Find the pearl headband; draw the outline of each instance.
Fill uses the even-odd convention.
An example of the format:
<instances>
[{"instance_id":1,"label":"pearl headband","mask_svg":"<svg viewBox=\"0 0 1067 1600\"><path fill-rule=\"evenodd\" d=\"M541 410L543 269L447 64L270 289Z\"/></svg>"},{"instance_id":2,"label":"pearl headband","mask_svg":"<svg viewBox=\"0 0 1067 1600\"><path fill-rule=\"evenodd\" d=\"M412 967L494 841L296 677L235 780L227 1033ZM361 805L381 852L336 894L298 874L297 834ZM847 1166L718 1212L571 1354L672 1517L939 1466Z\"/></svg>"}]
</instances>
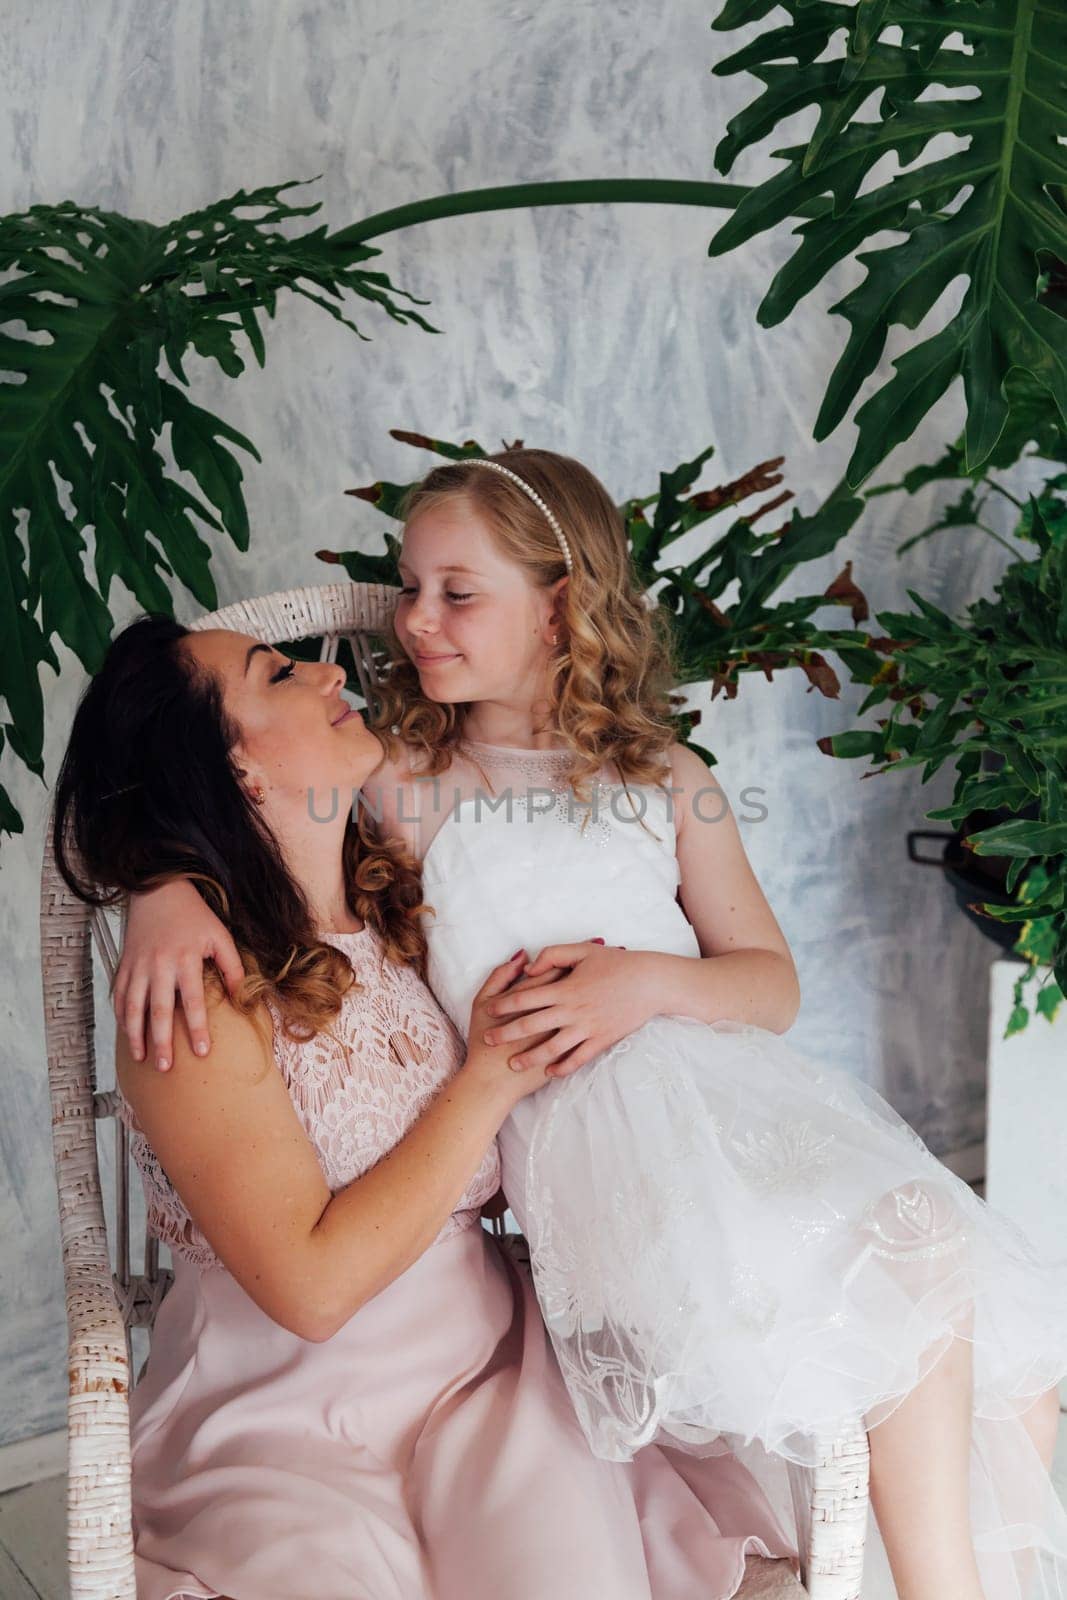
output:
<instances>
[{"instance_id":1,"label":"pearl headband","mask_svg":"<svg viewBox=\"0 0 1067 1600\"><path fill-rule=\"evenodd\" d=\"M569 576L574 571L569 543L556 516L545 502L526 481L511 469L497 462L478 457L469 457L464 460L463 465L487 468L502 474L518 485L542 512L548 521L559 544Z\"/></svg>"}]
</instances>

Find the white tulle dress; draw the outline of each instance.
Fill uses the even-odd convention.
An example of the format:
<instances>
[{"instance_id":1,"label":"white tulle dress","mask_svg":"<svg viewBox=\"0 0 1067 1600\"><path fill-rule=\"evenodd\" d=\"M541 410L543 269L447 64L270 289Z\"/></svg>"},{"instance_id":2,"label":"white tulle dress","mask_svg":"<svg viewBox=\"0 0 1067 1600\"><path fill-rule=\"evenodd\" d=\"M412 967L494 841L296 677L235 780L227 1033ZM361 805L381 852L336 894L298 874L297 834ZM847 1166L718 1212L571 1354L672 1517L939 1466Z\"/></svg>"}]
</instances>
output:
<instances>
[{"instance_id":1,"label":"white tulle dress","mask_svg":"<svg viewBox=\"0 0 1067 1600\"><path fill-rule=\"evenodd\" d=\"M870 1429L891 1414L959 1334L973 1340L972 1529L988 1600L1019 1600L1019 1551L1028 1551L1027 1582L1041 1569L1035 1596L1067 1600L1067 1517L1019 1415L1067 1371L1067 1263L1040 1260L1021 1231L948 1170L883 1098L856 1076L802 1057L782 1036L752 1025L660 1015L586 1066L520 1102L499 1135L505 1193L531 1248L535 1288L580 1424L596 1456L623 1461L651 1441L702 1454L725 1437L810 1464L816 1436L861 1420ZM679 876L669 796L653 785L622 787L616 769L605 769L590 809L566 787L567 752L521 751L466 740L447 774L417 783L405 800L408 837L423 857L431 988L465 1036L473 997L490 968L516 950L601 936L610 944L697 957L698 940L677 899Z\"/></svg>"}]
</instances>

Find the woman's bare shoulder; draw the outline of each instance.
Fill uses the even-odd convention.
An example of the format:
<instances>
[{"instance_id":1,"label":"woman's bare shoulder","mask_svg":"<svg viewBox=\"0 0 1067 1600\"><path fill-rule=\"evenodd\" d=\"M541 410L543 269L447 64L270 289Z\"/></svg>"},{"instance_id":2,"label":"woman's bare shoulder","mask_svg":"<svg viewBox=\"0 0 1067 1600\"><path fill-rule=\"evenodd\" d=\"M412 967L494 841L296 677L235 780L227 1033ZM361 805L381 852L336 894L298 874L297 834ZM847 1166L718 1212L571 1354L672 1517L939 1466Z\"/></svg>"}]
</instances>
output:
<instances>
[{"instance_id":1,"label":"woman's bare shoulder","mask_svg":"<svg viewBox=\"0 0 1067 1600\"><path fill-rule=\"evenodd\" d=\"M131 1057L128 1038L121 1029L116 1034L116 1076L127 1099L145 1109L155 1101L173 1105L178 1092L194 1098L212 1095L220 1073L235 1083L257 1084L273 1063L273 1016L262 998L251 1010L239 1008L232 1000L215 968L209 963L204 969L205 1010L212 1047L209 1058L215 1074L194 1071L205 1066L204 1060L195 1054L180 998L176 998L172 1068L163 1075Z\"/></svg>"}]
</instances>

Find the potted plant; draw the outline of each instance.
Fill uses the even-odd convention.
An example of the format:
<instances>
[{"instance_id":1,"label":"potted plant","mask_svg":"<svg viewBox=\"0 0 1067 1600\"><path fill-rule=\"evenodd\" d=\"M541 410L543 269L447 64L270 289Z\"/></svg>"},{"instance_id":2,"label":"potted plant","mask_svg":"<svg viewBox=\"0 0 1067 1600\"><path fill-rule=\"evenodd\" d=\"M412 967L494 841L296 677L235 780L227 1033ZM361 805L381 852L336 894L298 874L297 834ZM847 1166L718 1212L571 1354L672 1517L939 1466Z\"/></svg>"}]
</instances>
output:
<instances>
[{"instance_id":1,"label":"potted plant","mask_svg":"<svg viewBox=\"0 0 1067 1600\"><path fill-rule=\"evenodd\" d=\"M949 831L913 830L908 840L910 858L929 864L919 847L930 838L943 844L938 865L966 913L1001 949L1026 964L1016 976L1008 1032L1020 1031L1027 1023L1026 990L1035 987L1034 1012L1052 1021L1067 989L1067 594L1067 439L1055 412L1024 378L1014 381L1015 421L980 471L967 473L960 442L932 464L869 492L866 497L901 489L912 493L935 477L965 479L963 492L930 527L904 542L901 551L948 528L969 527L1000 542L1012 557L991 594L971 603L962 618L952 618L912 590L915 613L880 612L877 619L892 637L875 672L861 658L851 658L854 679L870 686L858 717L881 705L891 709L872 732L854 730L819 741L827 753L850 758L867 756L882 770L921 766L924 782L948 762L956 769L956 784L950 805L928 813L929 820L953 824ZM1033 457L1052 461L1056 469L1026 503L1015 500L991 474L1019 459L1021 439L1037 439ZM1018 514L1010 544L983 521L983 506L993 494L1012 500Z\"/></svg>"}]
</instances>

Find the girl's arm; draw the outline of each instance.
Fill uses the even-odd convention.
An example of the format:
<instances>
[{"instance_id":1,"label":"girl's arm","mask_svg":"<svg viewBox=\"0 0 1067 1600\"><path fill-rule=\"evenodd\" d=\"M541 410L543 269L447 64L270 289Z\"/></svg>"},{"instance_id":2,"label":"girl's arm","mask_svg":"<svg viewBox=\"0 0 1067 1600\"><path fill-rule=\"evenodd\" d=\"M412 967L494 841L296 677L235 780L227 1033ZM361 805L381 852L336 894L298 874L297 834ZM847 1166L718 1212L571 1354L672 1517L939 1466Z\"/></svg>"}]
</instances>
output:
<instances>
[{"instance_id":1,"label":"girl's arm","mask_svg":"<svg viewBox=\"0 0 1067 1600\"><path fill-rule=\"evenodd\" d=\"M676 850L680 873L679 900L698 938L702 960L643 951L643 966L649 990L656 998L655 1012L690 1016L708 1023L731 1017L782 1034L794 1023L800 1004L799 980L789 946L751 867L728 799L704 761L686 746L674 745L671 752L675 805Z\"/></svg>"},{"instance_id":2,"label":"girl's arm","mask_svg":"<svg viewBox=\"0 0 1067 1600\"><path fill-rule=\"evenodd\" d=\"M507 1051L474 1050L401 1141L364 1175L333 1196L270 1050L270 1017L264 1008L255 1021L240 1014L224 995L208 1005L214 1048L210 1066L197 1058L184 1038L177 1039L174 1072L163 1075L138 1068L119 1033L116 1050L117 1079L145 1135L192 1218L236 1281L268 1316L303 1339L326 1340L364 1304L400 1275L429 1247L449 1218L515 1101L544 1083L543 1077L509 1071ZM494 969L478 997L501 992L520 970L515 961Z\"/></svg>"},{"instance_id":3,"label":"girl's arm","mask_svg":"<svg viewBox=\"0 0 1067 1600\"><path fill-rule=\"evenodd\" d=\"M537 975L562 965L574 969L549 992L527 1002L535 1008L523 1019L507 1021L520 1008L510 996L501 996L487 1008L501 1022L482 1035L487 1044L524 1042L537 1026L557 1029L554 1046L560 1055L551 1075L566 1076L657 1014L680 1015L711 1023L730 1018L783 1034L794 1022L800 1002L799 982L789 947L748 861L729 802L705 763L692 750L676 744L671 750L676 848L681 880L678 898L697 936L701 957L565 945L546 947L525 970ZM547 1060L540 1045L516 1057L520 1066L543 1067Z\"/></svg>"},{"instance_id":4,"label":"girl's arm","mask_svg":"<svg viewBox=\"0 0 1067 1600\"><path fill-rule=\"evenodd\" d=\"M157 889L131 895L121 957L112 991L113 1009L134 1060L145 1059L145 1012L149 1017L151 1060L161 1070L168 1070L174 1055L174 1018L176 994L180 994L185 1023L197 1055L207 1055L212 1047L205 1006L203 963L213 960L228 991L232 992L244 976L242 961L228 930L187 880L179 878ZM404 808L405 782L411 776L402 760L385 759L361 791L383 834L400 837L413 848L416 842Z\"/></svg>"},{"instance_id":5,"label":"girl's arm","mask_svg":"<svg viewBox=\"0 0 1067 1600\"><path fill-rule=\"evenodd\" d=\"M167 1070L174 1057L174 1025L175 995L179 991L189 1038L196 1055L206 1055L211 1047L204 990L203 963L213 960L228 991L235 989L244 975L243 963L228 931L188 880L181 877L156 889L130 895L124 941L112 991L112 1002L119 1030L132 1060L144 1060L145 1012L149 1010L152 1060L160 1070Z\"/></svg>"}]
</instances>

